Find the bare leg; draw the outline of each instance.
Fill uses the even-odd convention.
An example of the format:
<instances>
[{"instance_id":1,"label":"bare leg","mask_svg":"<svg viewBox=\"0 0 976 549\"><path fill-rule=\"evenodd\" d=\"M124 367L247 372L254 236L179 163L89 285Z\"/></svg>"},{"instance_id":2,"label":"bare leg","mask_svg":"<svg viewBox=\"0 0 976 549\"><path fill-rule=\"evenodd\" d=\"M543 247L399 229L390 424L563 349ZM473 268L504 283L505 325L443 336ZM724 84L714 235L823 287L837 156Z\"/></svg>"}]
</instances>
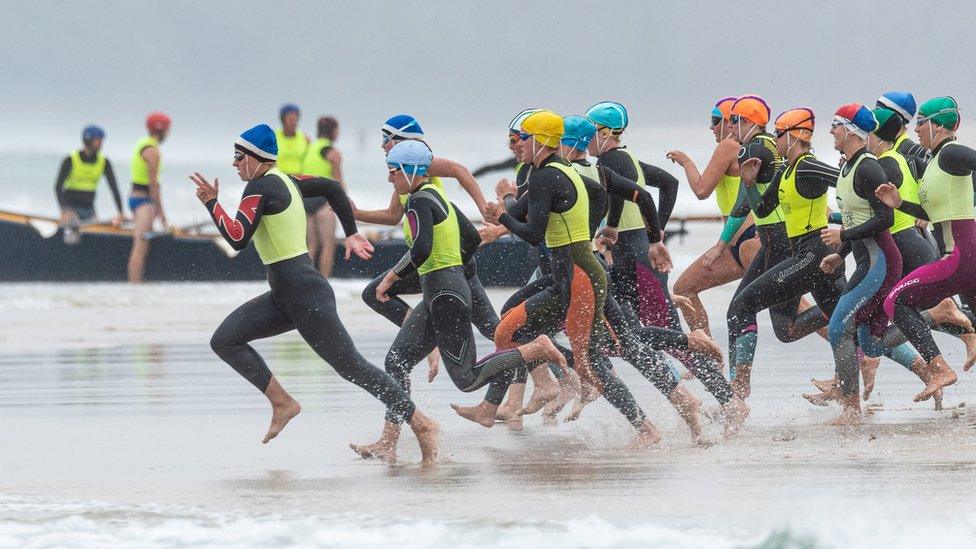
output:
<instances>
[{"instance_id":1,"label":"bare leg","mask_svg":"<svg viewBox=\"0 0 976 549\"><path fill-rule=\"evenodd\" d=\"M410 426L416 437L421 451L423 465L432 465L435 463L439 449L438 443L439 425L434 421L423 414L417 409L410 419Z\"/></svg>"},{"instance_id":2,"label":"bare leg","mask_svg":"<svg viewBox=\"0 0 976 549\"><path fill-rule=\"evenodd\" d=\"M739 398L746 399L751 395L751 372L752 364L742 364L735 367L735 378L732 380L731 385L735 393Z\"/></svg>"},{"instance_id":3,"label":"bare leg","mask_svg":"<svg viewBox=\"0 0 976 549\"><path fill-rule=\"evenodd\" d=\"M144 239L144 234L151 231L155 214L155 206L149 202L138 207L134 213L133 232L133 243L127 265L128 281L132 283L141 283L144 279L144 272L146 260L149 250L150 242Z\"/></svg>"},{"instance_id":4,"label":"bare leg","mask_svg":"<svg viewBox=\"0 0 976 549\"><path fill-rule=\"evenodd\" d=\"M509 388L506 400L500 406L496 415L496 419L500 421L508 421L514 419L518 416L518 411L523 408L526 383L513 383Z\"/></svg>"},{"instance_id":5,"label":"bare leg","mask_svg":"<svg viewBox=\"0 0 976 549\"><path fill-rule=\"evenodd\" d=\"M270 425L262 443L265 444L278 435L291 419L300 413L301 408L300 404L289 395L280 384L275 376L272 376L268 386L264 393L267 397L272 406L273 415Z\"/></svg>"},{"instance_id":6,"label":"bare leg","mask_svg":"<svg viewBox=\"0 0 976 549\"><path fill-rule=\"evenodd\" d=\"M544 423L552 423L556 421L556 414L563 409L565 405L580 395L581 387L580 379L575 370L570 370L569 373L559 380L560 390L560 394L558 398L547 404L543 410Z\"/></svg>"},{"instance_id":7,"label":"bare leg","mask_svg":"<svg viewBox=\"0 0 976 549\"><path fill-rule=\"evenodd\" d=\"M699 413L701 401L692 395L685 385L679 385L668 397L668 399L688 426L692 435L692 441L697 444L702 444L702 429L700 421Z\"/></svg>"},{"instance_id":8,"label":"bare leg","mask_svg":"<svg viewBox=\"0 0 976 549\"><path fill-rule=\"evenodd\" d=\"M396 449L401 430L401 426L387 420L384 424L383 431L378 441L374 443L366 445L349 444L351 449L365 459L376 458L392 463L396 463L397 455Z\"/></svg>"},{"instance_id":9,"label":"bare leg","mask_svg":"<svg viewBox=\"0 0 976 549\"><path fill-rule=\"evenodd\" d=\"M546 404L556 399L560 391L546 366L538 366L531 371L530 375L534 384L534 388L528 402L517 414L521 416L535 413L542 409ZM527 363L542 361L558 363L563 372L568 372L568 366L565 358L554 345L549 337L545 335L541 335L531 342L518 347L519 352Z\"/></svg>"},{"instance_id":10,"label":"bare leg","mask_svg":"<svg viewBox=\"0 0 976 549\"><path fill-rule=\"evenodd\" d=\"M967 358L964 364L964 371L969 371L976 362L976 334L963 334L959 336L966 346L967 354Z\"/></svg>"},{"instance_id":11,"label":"bare leg","mask_svg":"<svg viewBox=\"0 0 976 549\"><path fill-rule=\"evenodd\" d=\"M867 401L872 393L875 384L877 372L880 362L880 357L877 358L865 356L860 360L860 371L864 385L863 390L863 400Z\"/></svg>"},{"instance_id":12,"label":"bare leg","mask_svg":"<svg viewBox=\"0 0 976 549\"><path fill-rule=\"evenodd\" d=\"M704 269L701 256L685 269L674 284L673 291L675 295L687 298L690 303L690 307L684 305L679 299L674 303L679 307L686 322L691 330L702 330L710 336L708 313L700 299L699 293L725 284L741 278L744 272L742 268L735 260L730 252L727 252L711 265L711 269Z\"/></svg>"},{"instance_id":13,"label":"bare leg","mask_svg":"<svg viewBox=\"0 0 976 549\"><path fill-rule=\"evenodd\" d=\"M316 223L318 231L318 237L320 244L320 253L318 257L318 267L321 273L327 278L331 277L334 262L336 247L336 218L334 213L330 206L326 206L321 208L315 213Z\"/></svg>"}]
</instances>

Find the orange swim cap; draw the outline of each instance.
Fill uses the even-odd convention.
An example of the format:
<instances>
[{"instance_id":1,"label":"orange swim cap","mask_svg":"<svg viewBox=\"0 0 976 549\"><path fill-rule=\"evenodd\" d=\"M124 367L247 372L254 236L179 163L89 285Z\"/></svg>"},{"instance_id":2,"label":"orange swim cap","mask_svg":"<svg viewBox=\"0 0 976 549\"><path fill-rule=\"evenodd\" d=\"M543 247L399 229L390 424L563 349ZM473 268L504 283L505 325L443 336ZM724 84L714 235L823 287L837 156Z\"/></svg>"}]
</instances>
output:
<instances>
[{"instance_id":1,"label":"orange swim cap","mask_svg":"<svg viewBox=\"0 0 976 549\"><path fill-rule=\"evenodd\" d=\"M775 122L776 137L779 137L788 132L794 138L805 141L811 141L815 124L815 118L814 113L811 109L804 107L787 110L778 116Z\"/></svg>"},{"instance_id":2,"label":"orange swim cap","mask_svg":"<svg viewBox=\"0 0 976 549\"><path fill-rule=\"evenodd\" d=\"M759 126L764 126L768 123L770 116L770 108L764 99L756 95L743 95L734 101L730 110L730 115L738 115Z\"/></svg>"},{"instance_id":3,"label":"orange swim cap","mask_svg":"<svg viewBox=\"0 0 976 549\"><path fill-rule=\"evenodd\" d=\"M720 99L715 105L714 109L716 109L723 119L728 120L731 110L733 104L737 99L737 97L731 96Z\"/></svg>"}]
</instances>

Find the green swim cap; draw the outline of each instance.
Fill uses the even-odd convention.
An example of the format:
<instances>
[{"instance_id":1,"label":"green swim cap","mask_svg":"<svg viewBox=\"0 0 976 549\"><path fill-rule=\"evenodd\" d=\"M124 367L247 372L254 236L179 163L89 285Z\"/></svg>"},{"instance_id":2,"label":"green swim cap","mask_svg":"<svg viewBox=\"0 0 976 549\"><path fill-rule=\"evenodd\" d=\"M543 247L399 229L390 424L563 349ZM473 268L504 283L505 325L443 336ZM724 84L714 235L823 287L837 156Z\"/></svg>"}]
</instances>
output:
<instances>
[{"instance_id":1,"label":"green swim cap","mask_svg":"<svg viewBox=\"0 0 976 549\"><path fill-rule=\"evenodd\" d=\"M958 127L960 120L958 104L954 98L947 96L941 96L929 100L922 104L918 112L919 117L927 119L936 124L954 131Z\"/></svg>"}]
</instances>

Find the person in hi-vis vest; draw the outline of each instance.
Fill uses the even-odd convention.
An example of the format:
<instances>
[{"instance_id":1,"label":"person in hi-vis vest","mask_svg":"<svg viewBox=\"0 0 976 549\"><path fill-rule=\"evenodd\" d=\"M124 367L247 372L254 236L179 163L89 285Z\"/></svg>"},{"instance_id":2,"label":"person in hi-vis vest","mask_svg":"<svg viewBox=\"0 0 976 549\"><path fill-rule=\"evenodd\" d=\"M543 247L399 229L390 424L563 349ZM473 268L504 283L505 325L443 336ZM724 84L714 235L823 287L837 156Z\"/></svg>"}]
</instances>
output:
<instances>
[{"instance_id":1,"label":"person in hi-vis vest","mask_svg":"<svg viewBox=\"0 0 976 549\"><path fill-rule=\"evenodd\" d=\"M82 134L83 148L73 151L63 159L55 184L55 191L59 206L61 224L77 224L91 222L97 219L94 204L98 184L104 175L112 193L117 213L112 223L119 224L124 220L122 202L113 168L108 159L100 152L106 133L99 126L91 125L84 128Z\"/></svg>"},{"instance_id":2,"label":"person in hi-vis vest","mask_svg":"<svg viewBox=\"0 0 976 549\"><path fill-rule=\"evenodd\" d=\"M334 213L325 201L307 200L308 228L307 236L309 251L319 271L326 277L331 276L336 246L336 219ZM317 139L310 144L303 163L303 174L329 178L338 181L345 190L341 167L341 154L334 146L338 136L338 122L334 117L325 116L318 119Z\"/></svg>"}]
</instances>

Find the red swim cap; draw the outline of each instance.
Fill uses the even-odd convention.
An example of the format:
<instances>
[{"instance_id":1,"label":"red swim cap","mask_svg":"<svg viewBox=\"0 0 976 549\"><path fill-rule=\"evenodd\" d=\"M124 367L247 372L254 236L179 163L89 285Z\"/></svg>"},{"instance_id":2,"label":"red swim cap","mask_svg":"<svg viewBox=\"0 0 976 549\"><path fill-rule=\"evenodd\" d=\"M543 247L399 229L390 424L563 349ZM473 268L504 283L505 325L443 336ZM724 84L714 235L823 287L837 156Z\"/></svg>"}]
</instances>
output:
<instances>
[{"instance_id":1,"label":"red swim cap","mask_svg":"<svg viewBox=\"0 0 976 549\"><path fill-rule=\"evenodd\" d=\"M146 126L149 131L160 131L168 129L171 124L171 119L165 114L161 112L153 112L146 118Z\"/></svg>"}]
</instances>

